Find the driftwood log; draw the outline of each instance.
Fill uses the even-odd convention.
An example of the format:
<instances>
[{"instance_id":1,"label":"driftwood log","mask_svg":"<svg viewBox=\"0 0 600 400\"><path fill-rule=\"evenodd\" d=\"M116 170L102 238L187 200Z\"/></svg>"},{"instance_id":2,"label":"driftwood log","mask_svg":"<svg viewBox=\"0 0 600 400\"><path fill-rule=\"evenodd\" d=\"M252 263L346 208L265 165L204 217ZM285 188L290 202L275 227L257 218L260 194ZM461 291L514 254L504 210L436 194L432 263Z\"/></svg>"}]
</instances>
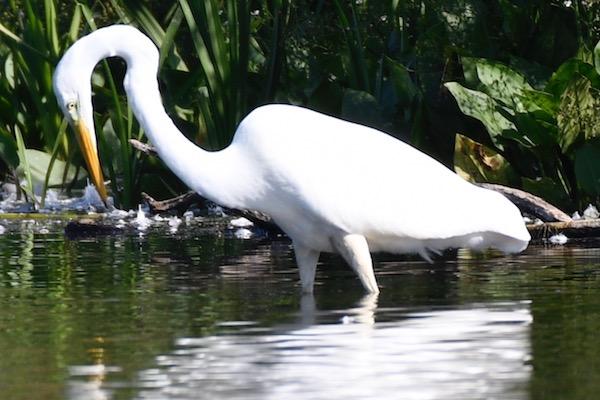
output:
<instances>
[{"instance_id":1,"label":"driftwood log","mask_svg":"<svg viewBox=\"0 0 600 400\"><path fill-rule=\"evenodd\" d=\"M567 222L572 221L571 217L556 207L547 202L541 198L524 191L496 184L492 184L482 183L477 186L496 191L502 194L515 204L521 211L523 213L539 219L544 222Z\"/></svg>"},{"instance_id":2,"label":"driftwood log","mask_svg":"<svg viewBox=\"0 0 600 400\"><path fill-rule=\"evenodd\" d=\"M563 234L569 238L600 238L600 219L590 219L588 220L574 220L567 222L549 222L545 223L528 225L527 227L531 234L533 239L544 239L559 233Z\"/></svg>"},{"instance_id":3,"label":"driftwood log","mask_svg":"<svg viewBox=\"0 0 600 400\"><path fill-rule=\"evenodd\" d=\"M124 230L113 225L105 224L102 223L97 220L99 218L83 218L76 220L70 221L65 227L64 231L68 239L76 239L89 237L106 236L121 234Z\"/></svg>"},{"instance_id":4,"label":"driftwood log","mask_svg":"<svg viewBox=\"0 0 600 400\"><path fill-rule=\"evenodd\" d=\"M567 214L539 197L524 191L500 185L483 183L478 185L484 188L496 191L504 195L518 207L524 213L543 222L526 226L534 239L544 239L561 232L569 238L581 238L600 237L600 219L582 220L574 220ZM143 192L143 197L153 212L184 211L193 205L202 207L207 205L208 201L201 196L191 191L177 197L159 202ZM244 217L250 220L257 226L269 232L278 233L283 233L273 222L269 216L255 211L247 210L223 209L227 214ZM130 141L132 146L150 156L156 156L156 150L151 146L133 139Z\"/></svg>"},{"instance_id":5,"label":"driftwood log","mask_svg":"<svg viewBox=\"0 0 600 400\"><path fill-rule=\"evenodd\" d=\"M207 206L208 201L195 192L191 191L170 199L159 201L156 200L146 193L142 192L141 194L143 199L148 205L152 213L169 212L174 211L179 213L183 213L188 209L193 206L201 207L202 208Z\"/></svg>"},{"instance_id":6,"label":"driftwood log","mask_svg":"<svg viewBox=\"0 0 600 400\"><path fill-rule=\"evenodd\" d=\"M175 211L181 213L185 212L190 207L195 206L203 208L212 203L195 192L191 191L177 197L161 201L157 201L147 194L142 192L143 198L153 213L168 212ZM260 228L271 234L277 235L283 233L279 227L274 223L270 217L257 211L232 209L223 207L223 210L226 214L245 218L253 222L255 226Z\"/></svg>"},{"instance_id":7,"label":"driftwood log","mask_svg":"<svg viewBox=\"0 0 600 400\"><path fill-rule=\"evenodd\" d=\"M161 201L157 201L147 194L142 192L143 198L150 208L153 213L173 211L183 212L192 206L206 207L210 202L192 190L186 193L177 197ZM283 233L279 227L275 224L269 216L260 212L252 210L242 210L223 208L226 214L242 217L246 218L254 223L258 227L272 234L279 234ZM134 148L150 156L157 156L156 150L150 145L131 138L130 142Z\"/></svg>"}]
</instances>

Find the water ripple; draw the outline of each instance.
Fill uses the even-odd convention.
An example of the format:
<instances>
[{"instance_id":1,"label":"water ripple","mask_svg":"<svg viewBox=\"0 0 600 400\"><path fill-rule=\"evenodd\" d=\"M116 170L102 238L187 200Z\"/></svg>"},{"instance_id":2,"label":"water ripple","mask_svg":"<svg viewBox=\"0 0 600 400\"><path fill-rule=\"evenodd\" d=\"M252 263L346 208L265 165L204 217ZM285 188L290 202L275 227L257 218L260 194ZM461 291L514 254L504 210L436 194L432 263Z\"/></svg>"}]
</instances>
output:
<instances>
[{"instance_id":1,"label":"water ripple","mask_svg":"<svg viewBox=\"0 0 600 400\"><path fill-rule=\"evenodd\" d=\"M532 320L528 303L484 304L458 308L408 313L400 320L376 323L376 302L367 300L359 307L346 311L352 322L342 320L332 324L306 324L317 315L310 306L304 308L296 326L276 326L261 335L241 330L236 334L180 338L176 342L174 351L157 357L155 367L140 372L137 384L140 388L139 399L283 399L365 399L369 398L436 399L524 399L528 397L527 384L531 375L529 333Z\"/></svg>"}]
</instances>

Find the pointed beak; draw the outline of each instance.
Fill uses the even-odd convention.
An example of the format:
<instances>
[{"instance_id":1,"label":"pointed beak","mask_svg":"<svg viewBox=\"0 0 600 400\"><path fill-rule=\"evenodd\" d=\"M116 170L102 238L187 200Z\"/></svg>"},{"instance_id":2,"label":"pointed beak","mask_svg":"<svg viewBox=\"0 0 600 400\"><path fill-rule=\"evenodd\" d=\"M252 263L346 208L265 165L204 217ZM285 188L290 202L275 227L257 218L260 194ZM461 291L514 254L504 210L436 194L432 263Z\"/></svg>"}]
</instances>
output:
<instances>
[{"instance_id":1,"label":"pointed beak","mask_svg":"<svg viewBox=\"0 0 600 400\"><path fill-rule=\"evenodd\" d=\"M82 119L78 119L74 124L77 139L87 165L88 173L100 196L105 204L107 200L107 191L104 183L104 179L96 148L92 142L90 132Z\"/></svg>"}]
</instances>

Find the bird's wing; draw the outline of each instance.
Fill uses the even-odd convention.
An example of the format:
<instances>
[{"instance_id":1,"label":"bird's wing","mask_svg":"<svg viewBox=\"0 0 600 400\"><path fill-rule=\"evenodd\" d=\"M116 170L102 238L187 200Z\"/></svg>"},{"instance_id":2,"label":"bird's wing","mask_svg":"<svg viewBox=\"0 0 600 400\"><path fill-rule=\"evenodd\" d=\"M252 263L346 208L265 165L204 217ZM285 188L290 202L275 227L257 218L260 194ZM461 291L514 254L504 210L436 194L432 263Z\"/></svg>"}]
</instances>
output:
<instances>
[{"instance_id":1,"label":"bird's wing","mask_svg":"<svg viewBox=\"0 0 600 400\"><path fill-rule=\"evenodd\" d=\"M442 239L485 230L491 218L483 218L487 198L483 190L463 180L440 163L409 145L376 130L296 107L278 105L265 107L250 120L246 127L252 135L241 134L238 139L255 157L253 164L260 166L267 190L297 216L302 215L347 232L419 239Z\"/></svg>"}]
</instances>

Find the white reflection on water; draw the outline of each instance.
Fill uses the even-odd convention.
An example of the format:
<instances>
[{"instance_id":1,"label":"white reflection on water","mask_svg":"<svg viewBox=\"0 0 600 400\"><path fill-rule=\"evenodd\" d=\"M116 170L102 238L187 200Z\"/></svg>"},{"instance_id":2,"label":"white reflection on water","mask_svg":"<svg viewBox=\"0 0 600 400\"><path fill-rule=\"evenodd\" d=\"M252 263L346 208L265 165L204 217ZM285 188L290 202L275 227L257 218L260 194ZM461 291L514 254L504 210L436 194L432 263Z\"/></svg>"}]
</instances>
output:
<instances>
[{"instance_id":1,"label":"white reflection on water","mask_svg":"<svg viewBox=\"0 0 600 400\"><path fill-rule=\"evenodd\" d=\"M530 357L529 329L532 320L528 303L486 304L452 309L405 313L400 310L376 310L376 298L366 297L357 307L342 313L338 323L316 324L316 320L324 315L316 312L310 298L305 299L297 325L262 329L254 327L243 328L235 334L196 338L182 338L176 341L176 351L156 357L156 367L139 372L139 399L345 399L523 399L528 398L527 387L531 371L528 361ZM375 322L378 316L386 313L398 316L393 322Z\"/></svg>"}]
</instances>

